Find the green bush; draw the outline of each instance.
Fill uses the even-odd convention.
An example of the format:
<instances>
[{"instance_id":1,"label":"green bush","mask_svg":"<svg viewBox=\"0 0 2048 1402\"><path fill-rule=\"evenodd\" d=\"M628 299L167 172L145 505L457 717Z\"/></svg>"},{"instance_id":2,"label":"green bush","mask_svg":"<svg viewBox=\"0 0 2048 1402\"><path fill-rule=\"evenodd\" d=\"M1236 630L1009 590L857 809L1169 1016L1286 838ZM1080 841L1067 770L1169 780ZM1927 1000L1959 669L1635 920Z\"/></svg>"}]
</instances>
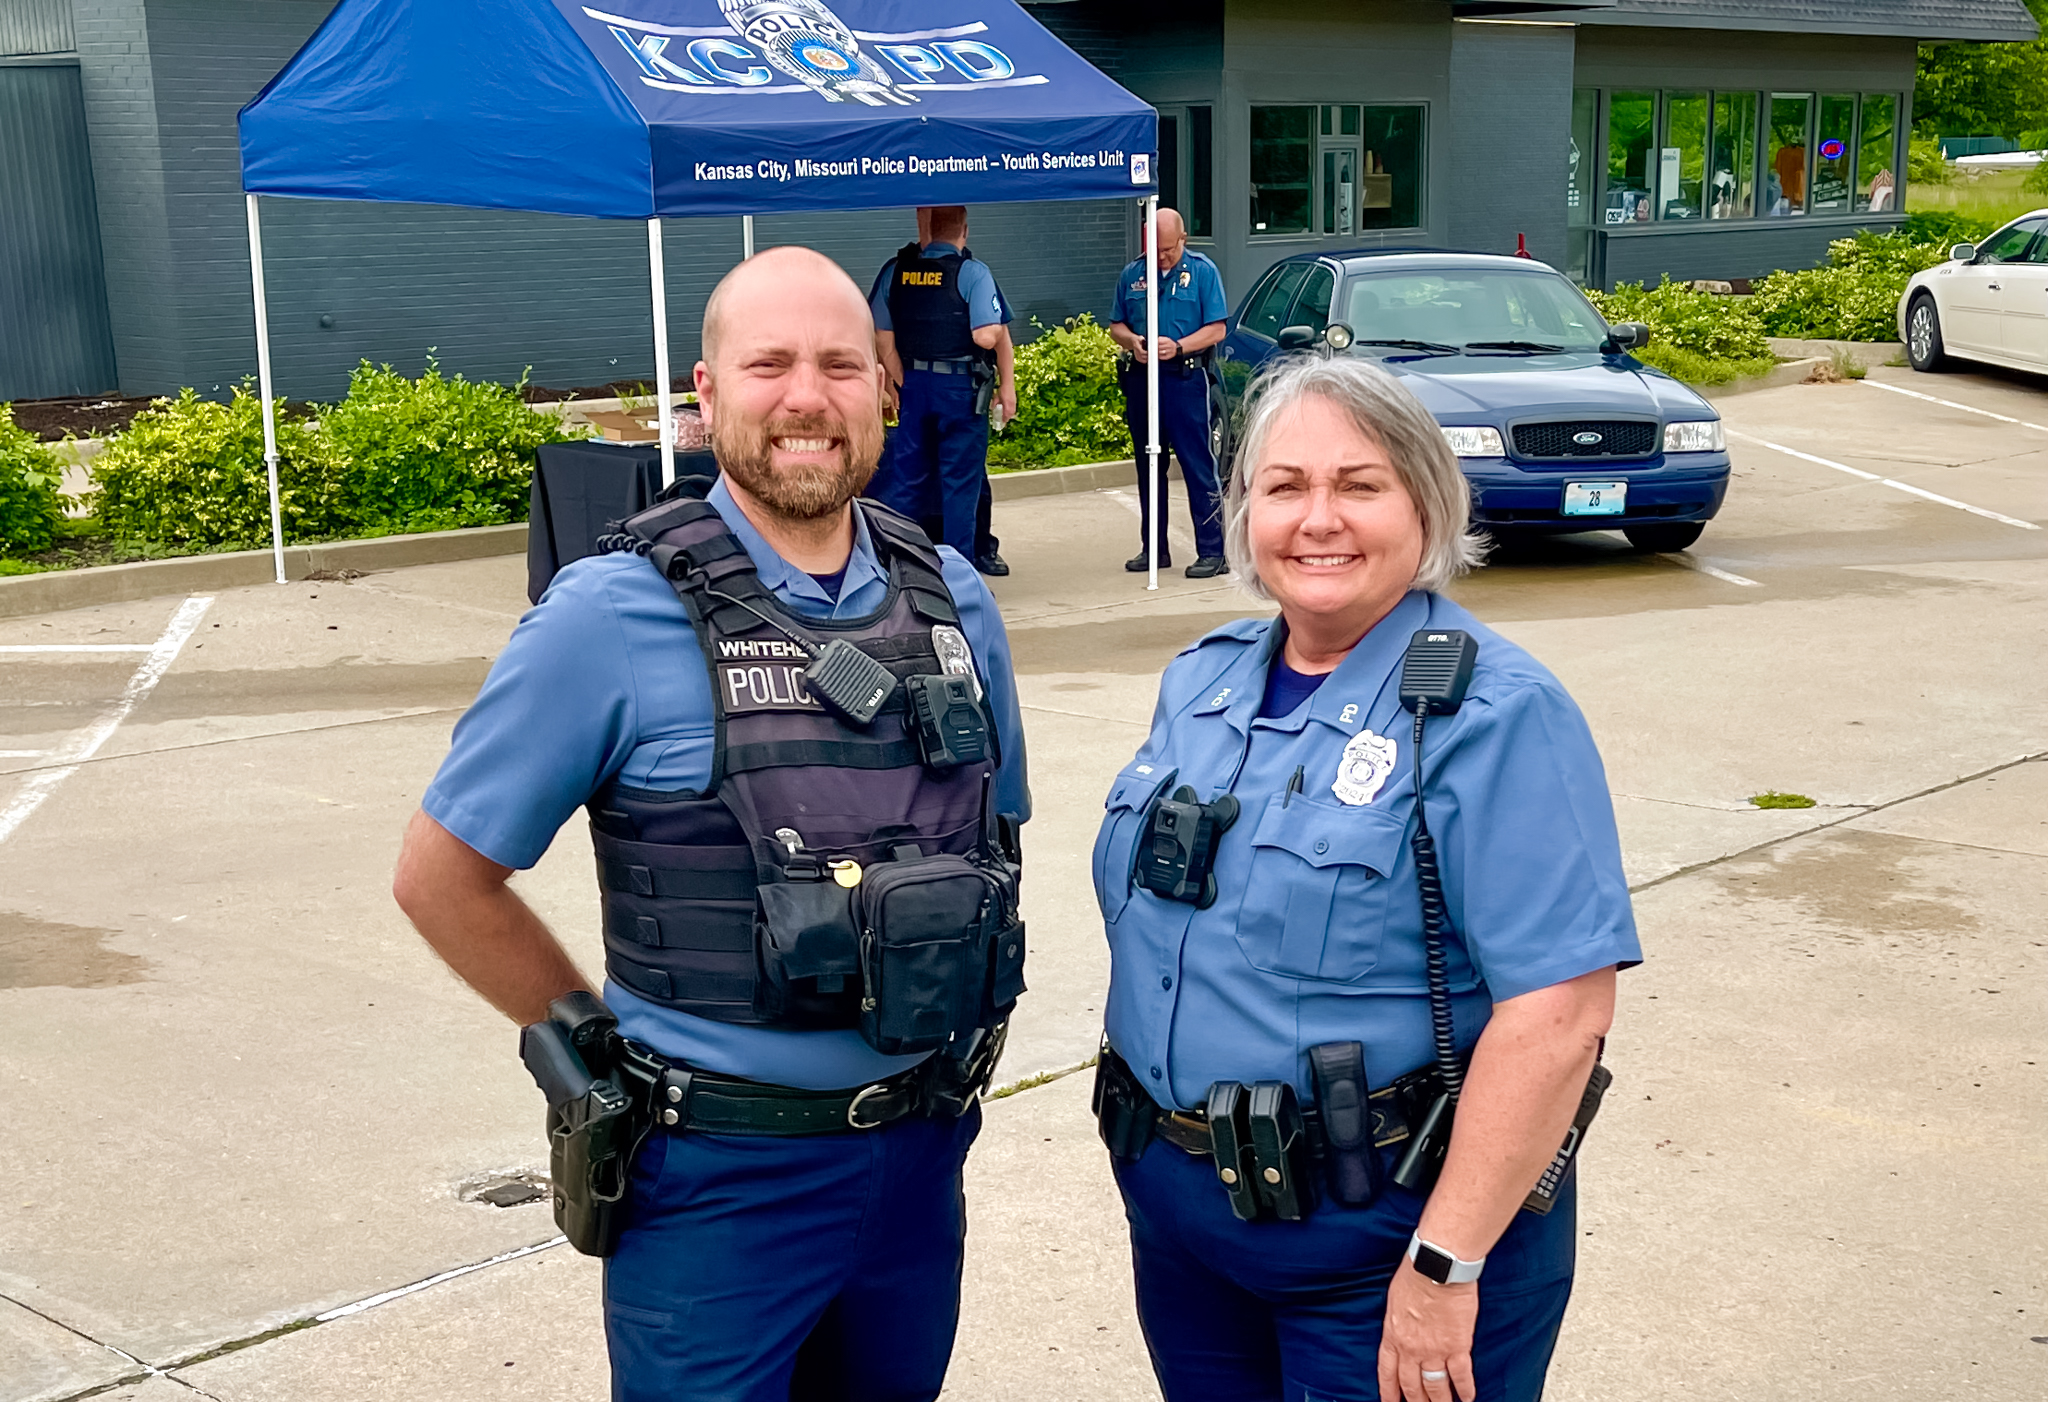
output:
<instances>
[{"instance_id":1,"label":"green bush","mask_svg":"<svg viewBox=\"0 0 2048 1402\"><path fill-rule=\"evenodd\" d=\"M1915 135L1909 139L1907 176L1909 185L1944 185L1956 180L1957 170L1943 157L1938 137Z\"/></svg>"},{"instance_id":2,"label":"green bush","mask_svg":"<svg viewBox=\"0 0 2048 1402\"><path fill-rule=\"evenodd\" d=\"M1038 336L1016 351L1017 418L991 442L989 458L993 464L1015 466L1056 466L1129 457L1134 449L1123 415L1123 399L1116 381L1116 345L1105 328L1098 326L1090 315L1083 314L1049 330L1033 318Z\"/></svg>"},{"instance_id":3,"label":"green bush","mask_svg":"<svg viewBox=\"0 0 2048 1402\"><path fill-rule=\"evenodd\" d=\"M418 381L364 361L352 375L346 399L321 415L321 428L343 460L337 495L349 530L362 535L405 533L499 524L526 519L536 448L571 436L556 416L527 409L517 387L444 377L432 358Z\"/></svg>"},{"instance_id":4,"label":"green bush","mask_svg":"<svg viewBox=\"0 0 2048 1402\"><path fill-rule=\"evenodd\" d=\"M34 553L48 549L64 516L59 490L63 467L56 455L13 421L12 405L0 402L0 555Z\"/></svg>"},{"instance_id":5,"label":"green bush","mask_svg":"<svg viewBox=\"0 0 2048 1402\"><path fill-rule=\"evenodd\" d=\"M270 543L270 525L260 398L244 383L226 405L201 399L188 387L174 400L160 399L109 442L91 464L95 512L113 536L204 549L254 549ZM287 540L327 538L345 529L335 493L343 465L332 442L314 423L284 415L281 400L277 425L281 515Z\"/></svg>"},{"instance_id":6,"label":"green bush","mask_svg":"<svg viewBox=\"0 0 2048 1402\"><path fill-rule=\"evenodd\" d=\"M1697 385L1717 385L1768 372L1777 364L1776 357L1714 358L1680 346L1660 345L1654 341L1649 346L1632 352L1642 362L1688 384Z\"/></svg>"},{"instance_id":7,"label":"green bush","mask_svg":"<svg viewBox=\"0 0 2048 1402\"><path fill-rule=\"evenodd\" d=\"M1773 273L1757 284L1751 303L1771 335L1881 342L1896 338L1896 304L1913 274L1941 263L1948 257L1945 243L1919 243L1892 233L1878 234L1866 231L1830 243L1828 264L1820 268Z\"/></svg>"},{"instance_id":8,"label":"green bush","mask_svg":"<svg viewBox=\"0 0 2048 1402\"><path fill-rule=\"evenodd\" d=\"M1652 329L1651 352L1681 350L1708 361L1767 361L1771 355L1764 328L1746 301L1696 290L1687 284L1671 282L1667 274L1659 286L1650 289L1639 283L1619 283L1611 293L1589 292L1597 307L1610 322L1640 321ZM1650 363L1659 363L1655 356L1638 356Z\"/></svg>"},{"instance_id":9,"label":"green bush","mask_svg":"<svg viewBox=\"0 0 2048 1402\"><path fill-rule=\"evenodd\" d=\"M1981 218L1945 210L1924 210L1911 213L1893 231L1895 236L1913 243L1931 243L1947 247L1958 242L1979 242L1998 226Z\"/></svg>"}]
</instances>

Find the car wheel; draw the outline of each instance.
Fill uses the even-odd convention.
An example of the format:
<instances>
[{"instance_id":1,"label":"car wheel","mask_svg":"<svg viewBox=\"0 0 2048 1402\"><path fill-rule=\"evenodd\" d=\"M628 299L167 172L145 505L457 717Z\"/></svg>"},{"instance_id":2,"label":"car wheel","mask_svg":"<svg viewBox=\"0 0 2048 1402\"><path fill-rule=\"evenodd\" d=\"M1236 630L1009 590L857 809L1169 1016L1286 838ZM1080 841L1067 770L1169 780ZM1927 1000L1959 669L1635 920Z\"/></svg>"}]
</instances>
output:
<instances>
[{"instance_id":1,"label":"car wheel","mask_svg":"<svg viewBox=\"0 0 2048 1402\"><path fill-rule=\"evenodd\" d=\"M1914 300L1908 311L1906 348L1909 362L1916 371L1932 373L1945 368L1949 359L1945 352L1937 308L1931 296L1923 294Z\"/></svg>"},{"instance_id":2,"label":"car wheel","mask_svg":"<svg viewBox=\"0 0 2048 1402\"><path fill-rule=\"evenodd\" d=\"M1687 523L1649 524L1624 528L1623 533L1633 548L1643 553L1667 553L1683 551L1696 542L1704 531L1704 522L1685 522Z\"/></svg>"}]
</instances>

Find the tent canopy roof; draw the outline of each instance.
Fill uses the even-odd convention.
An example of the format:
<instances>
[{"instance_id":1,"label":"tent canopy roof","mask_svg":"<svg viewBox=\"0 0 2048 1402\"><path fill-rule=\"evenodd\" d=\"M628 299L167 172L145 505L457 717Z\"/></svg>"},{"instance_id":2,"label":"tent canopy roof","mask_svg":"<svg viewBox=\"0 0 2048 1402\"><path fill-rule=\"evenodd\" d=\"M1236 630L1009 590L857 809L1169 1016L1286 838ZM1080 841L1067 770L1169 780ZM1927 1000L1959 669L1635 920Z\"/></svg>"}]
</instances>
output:
<instances>
[{"instance_id":1,"label":"tent canopy roof","mask_svg":"<svg viewBox=\"0 0 2048 1402\"><path fill-rule=\"evenodd\" d=\"M1156 113L1073 53L1010 0L964 0L942 7L910 0L412 0L342 0L302 50L240 113L243 186L249 193L520 209L611 218L716 215L937 204L1140 196L1155 192Z\"/></svg>"}]
</instances>

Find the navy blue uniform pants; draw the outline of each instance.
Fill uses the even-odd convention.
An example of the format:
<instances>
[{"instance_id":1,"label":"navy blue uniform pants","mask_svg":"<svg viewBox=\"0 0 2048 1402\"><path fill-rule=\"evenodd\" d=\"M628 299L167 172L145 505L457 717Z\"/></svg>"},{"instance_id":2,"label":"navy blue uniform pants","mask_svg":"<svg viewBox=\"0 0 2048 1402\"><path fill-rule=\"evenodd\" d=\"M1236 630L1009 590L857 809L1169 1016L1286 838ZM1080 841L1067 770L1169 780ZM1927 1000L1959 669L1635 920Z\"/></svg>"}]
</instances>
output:
<instances>
[{"instance_id":1,"label":"navy blue uniform pants","mask_svg":"<svg viewBox=\"0 0 2048 1402\"><path fill-rule=\"evenodd\" d=\"M616 1402L930 1402L942 1386L956 1331L965 1221L960 1168L981 1121L978 1108L957 1120L914 1118L874 1131L802 1138L655 1134L634 1165L629 1223L605 1269L605 1311Z\"/></svg>"},{"instance_id":2,"label":"navy blue uniform pants","mask_svg":"<svg viewBox=\"0 0 2048 1402\"><path fill-rule=\"evenodd\" d=\"M1300 1223L1242 1222L1233 1216L1210 1161L1156 1140L1136 1163L1115 1165L1131 1229L1140 1320L1166 1402L1379 1402L1377 1363L1388 1285L1420 1218L1424 1199L1389 1185L1368 1209L1325 1206ZM1472 1355L1481 1402L1538 1402L1572 1283L1576 1233L1575 1180L1547 1217L1520 1212L1486 1260ZM1390 1173L1396 1156L1383 1149L1383 1165Z\"/></svg>"},{"instance_id":3,"label":"navy blue uniform pants","mask_svg":"<svg viewBox=\"0 0 2048 1402\"><path fill-rule=\"evenodd\" d=\"M1159 379L1160 405L1160 473L1163 486L1169 467L1167 451L1180 463L1187 490L1199 557L1210 558L1224 555L1218 472L1210 441L1209 384L1206 372L1197 368L1183 375L1162 361ZM1141 545L1147 544L1150 496L1147 444L1146 376L1142 365L1134 363L1118 372L1126 404L1126 420L1133 440L1141 505L1140 529ZM1160 525L1160 560L1163 565L1171 556L1164 517Z\"/></svg>"},{"instance_id":4,"label":"navy blue uniform pants","mask_svg":"<svg viewBox=\"0 0 2048 1402\"><path fill-rule=\"evenodd\" d=\"M906 370L900 394L899 421L869 495L914 520L936 517L943 523L943 543L952 546L969 560L975 559L976 509L985 480L988 431L987 417L975 413L973 376Z\"/></svg>"}]
</instances>

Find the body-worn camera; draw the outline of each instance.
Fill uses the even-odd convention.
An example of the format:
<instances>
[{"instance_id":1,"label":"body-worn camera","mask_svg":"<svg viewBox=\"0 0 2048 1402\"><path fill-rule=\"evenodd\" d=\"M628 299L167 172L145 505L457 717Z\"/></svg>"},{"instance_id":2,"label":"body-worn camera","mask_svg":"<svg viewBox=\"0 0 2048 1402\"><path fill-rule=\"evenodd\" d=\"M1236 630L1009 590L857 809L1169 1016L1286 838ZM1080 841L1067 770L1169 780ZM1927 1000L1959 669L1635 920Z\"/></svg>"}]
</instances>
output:
<instances>
[{"instance_id":1,"label":"body-worn camera","mask_svg":"<svg viewBox=\"0 0 2048 1402\"><path fill-rule=\"evenodd\" d=\"M1233 795L1225 794L1207 804L1200 803L1193 788L1183 785L1168 796L1157 798L1147 812L1144 831L1136 847L1135 882L1162 898L1185 902L1204 910L1214 903L1218 893L1213 867L1220 840L1239 815L1239 802Z\"/></svg>"},{"instance_id":2,"label":"body-worn camera","mask_svg":"<svg viewBox=\"0 0 2048 1402\"><path fill-rule=\"evenodd\" d=\"M970 678L948 674L925 674L910 677L904 682L910 726L916 736L924 765L934 770L946 770L983 761L990 755L990 732L988 719Z\"/></svg>"}]
</instances>

